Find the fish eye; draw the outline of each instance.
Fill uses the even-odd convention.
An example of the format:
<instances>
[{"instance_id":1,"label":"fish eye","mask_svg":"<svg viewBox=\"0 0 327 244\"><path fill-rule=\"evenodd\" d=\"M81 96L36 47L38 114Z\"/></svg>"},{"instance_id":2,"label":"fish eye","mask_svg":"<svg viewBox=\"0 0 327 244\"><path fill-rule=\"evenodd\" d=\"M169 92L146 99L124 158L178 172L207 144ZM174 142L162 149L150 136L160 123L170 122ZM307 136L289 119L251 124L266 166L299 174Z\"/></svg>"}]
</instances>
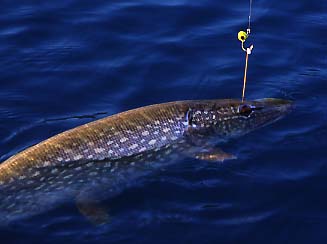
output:
<instances>
[{"instance_id":1,"label":"fish eye","mask_svg":"<svg viewBox=\"0 0 327 244\"><path fill-rule=\"evenodd\" d=\"M238 109L238 113L243 116L248 117L249 117L251 113L252 113L254 108L252 106L245 104L241 105L240 105Z\"/></svg>"}]
</instances>

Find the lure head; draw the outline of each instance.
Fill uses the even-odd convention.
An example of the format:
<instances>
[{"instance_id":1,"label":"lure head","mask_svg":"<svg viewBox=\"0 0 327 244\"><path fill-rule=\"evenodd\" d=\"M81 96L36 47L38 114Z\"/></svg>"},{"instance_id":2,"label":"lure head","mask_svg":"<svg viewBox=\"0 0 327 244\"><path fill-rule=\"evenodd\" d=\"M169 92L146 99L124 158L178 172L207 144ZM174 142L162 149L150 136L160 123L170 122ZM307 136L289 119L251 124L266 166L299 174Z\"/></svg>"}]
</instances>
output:
<instances>
[{"instance_id":1,"label":"lure head","mask_svg":"<svg viewBox=\"0 0 327 244\"><path fill-rule=\"evenodd\" d=\"M292 102L288 100L270 98L266 98L252 101L226 100L218 100L208 101L204 103L195 104L189 111L187 115L187 119L190 133L204 136L209 135L217 137L220 139L227 139L243 135L249 132L278 120L291 111Z\"/></svg>"}]
</instances>

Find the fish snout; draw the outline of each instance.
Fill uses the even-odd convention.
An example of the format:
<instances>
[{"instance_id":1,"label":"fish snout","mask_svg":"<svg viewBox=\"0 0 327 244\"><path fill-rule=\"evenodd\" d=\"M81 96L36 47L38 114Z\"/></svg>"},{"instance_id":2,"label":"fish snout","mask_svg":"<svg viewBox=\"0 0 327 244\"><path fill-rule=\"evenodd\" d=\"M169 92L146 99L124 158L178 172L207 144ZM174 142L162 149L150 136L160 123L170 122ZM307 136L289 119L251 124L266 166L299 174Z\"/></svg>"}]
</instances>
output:
<instances>
[{"instance_id":1,"label":"fish snout","mask_svg":"<svg viewBox=\"0 0 327 244\"><path fill-rule=\"evenodd\" d=\"M275 98L263 98L265 99L260 99L255 101L261 103L262 106L270 110L274 110L282 115L291 112L294 107L294 102L290 100Z\"/></svg>"}]
</instances>

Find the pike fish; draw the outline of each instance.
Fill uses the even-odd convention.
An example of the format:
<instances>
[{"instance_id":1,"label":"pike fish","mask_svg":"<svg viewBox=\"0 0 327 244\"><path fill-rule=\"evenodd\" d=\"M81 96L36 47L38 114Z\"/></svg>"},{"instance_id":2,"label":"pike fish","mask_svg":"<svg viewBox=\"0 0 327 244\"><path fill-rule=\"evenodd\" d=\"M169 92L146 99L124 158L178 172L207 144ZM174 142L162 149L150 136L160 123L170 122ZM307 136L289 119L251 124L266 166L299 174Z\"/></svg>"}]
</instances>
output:
<instances>
[{"instance_id":1,"label":"pike fish","mask_svg":"<svg viewBox=\"0 0 327 244\"><path fill-rule=\"evenodd\" d=\"M54 136L22 151L0 164L0 224L8 224L26 218L46 212L68 201L75 200L79 210L92 222L98 224L105 223L110 219L107 208L101 204L104 199L119 193L131 185L140 177L149 174L154 170L177 161L175 157L187 157L216 162L237 158L233 154L225 152L219 147L232 138L236 138L275 121L287 114L292 106L291 102L287 100L269 98L244 102L232 99L220 100L201 100L179 101L152 105L123 112L77 127Z\"/></svg>"}]
</instances>

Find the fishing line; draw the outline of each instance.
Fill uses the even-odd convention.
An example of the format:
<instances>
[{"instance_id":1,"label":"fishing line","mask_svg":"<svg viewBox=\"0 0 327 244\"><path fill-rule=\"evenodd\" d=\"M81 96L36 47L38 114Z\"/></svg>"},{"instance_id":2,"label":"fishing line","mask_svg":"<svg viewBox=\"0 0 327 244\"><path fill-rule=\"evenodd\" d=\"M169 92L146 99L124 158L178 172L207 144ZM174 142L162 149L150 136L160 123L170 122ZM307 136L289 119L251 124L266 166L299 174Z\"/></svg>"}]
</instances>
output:
<instances>
[{"instance_id":1,"label":"fishing line","mask_svg":"<svg viewBox=\"0 0 327 244\"><path fill-rule=\"evenodd\" d=\"M248 23L247 33L250 34L251 21L252 9L252 0L250 0L249 6L249 10Z\"/></svg>"},{"instance_id":2,"label":"fishing line","mask_svg":"<svg viewBox=\"0 0 327 244\"><path fill-rule=\"evenodd\" d=\"M239 31L238 34L238 40L241 41L241 47L244 52L246 52L246 55L244 73L243 85L242 94L242 103L244 100L245 96L245 92L247 77L248 61L248 57L252 52L252 50L254 46L252 44L250 47L246 48L244 47L244 43L249 36L251 32L251 24L252 6L252 0L249 0L249 8L248 23L248 27L246 31Z\"/></svg>"}]
</instances>

